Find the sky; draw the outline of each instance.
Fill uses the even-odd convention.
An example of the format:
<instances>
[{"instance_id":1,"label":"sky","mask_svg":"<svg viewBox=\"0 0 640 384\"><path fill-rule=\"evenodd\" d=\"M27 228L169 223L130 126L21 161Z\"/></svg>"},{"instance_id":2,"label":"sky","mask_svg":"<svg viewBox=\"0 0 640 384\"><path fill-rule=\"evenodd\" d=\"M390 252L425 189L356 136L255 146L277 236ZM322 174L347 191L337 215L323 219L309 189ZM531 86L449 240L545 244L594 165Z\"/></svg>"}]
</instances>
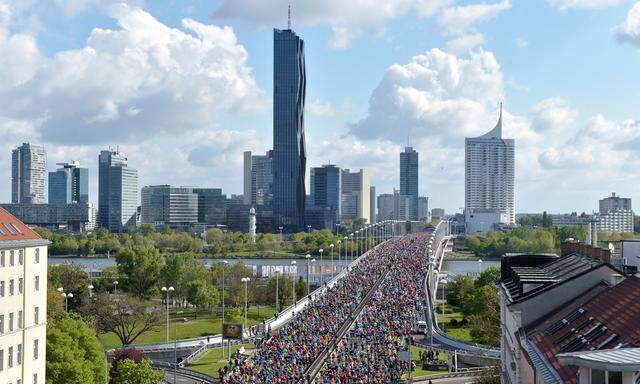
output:
<instances>
[{"instance_id":1,"label":"sky","mask_svg":"<svg viewBox=\"0 0 640 384\"><path fill-rule=\"evenodd\" d=\"M613 192L636 199L640 198L640 130L638 119L640 92L640 1L624 0L348 0L291 0L293 29L305 40L308 89L305 113L309 167L330 163L346 168L369 168L378 193L391 193L399 184L399 152L409 144L420 152L420 193L429 197L431 206L458 213L464 202L464 138L480 135L496 125L500 103L504 103L504 136L516 142L516 212L588 212L597 209L597 200ZM0 201L10 201L11 149L23 142L46 145L49 171L59 162L77 160L90 169L90 199L97 203L97 161L99 150L116 146L128 155L130 166L139 169L139 186L159 184L220 187L228 194L242 194L242 151L261 153L272 147L272 28L286 28L288 0L117 1L109 0L0 0L0 154Z\"/></svg>"}]
</instances>

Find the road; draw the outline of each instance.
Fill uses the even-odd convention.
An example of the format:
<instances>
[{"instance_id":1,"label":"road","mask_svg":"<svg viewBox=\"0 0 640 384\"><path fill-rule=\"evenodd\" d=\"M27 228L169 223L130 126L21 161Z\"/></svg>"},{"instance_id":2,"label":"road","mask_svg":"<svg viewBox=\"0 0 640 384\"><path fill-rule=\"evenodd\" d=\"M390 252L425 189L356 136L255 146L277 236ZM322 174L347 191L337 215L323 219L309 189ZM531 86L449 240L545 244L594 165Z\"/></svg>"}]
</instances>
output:
<instances>
[{"instance_id":1,"label":"road","mask_svg":"<svg viewBox=\"0 0 640 384\"><path fill-rule=\"evenodd\" d=\"M472 377L465 377L463 378L454 378L436 379L432 380L431 383L436 384L473 384L476 380ZM414 381L414 383L421 384L428 384L431 382L428 380L424 381Z\"/></svg>"}]
</instances>

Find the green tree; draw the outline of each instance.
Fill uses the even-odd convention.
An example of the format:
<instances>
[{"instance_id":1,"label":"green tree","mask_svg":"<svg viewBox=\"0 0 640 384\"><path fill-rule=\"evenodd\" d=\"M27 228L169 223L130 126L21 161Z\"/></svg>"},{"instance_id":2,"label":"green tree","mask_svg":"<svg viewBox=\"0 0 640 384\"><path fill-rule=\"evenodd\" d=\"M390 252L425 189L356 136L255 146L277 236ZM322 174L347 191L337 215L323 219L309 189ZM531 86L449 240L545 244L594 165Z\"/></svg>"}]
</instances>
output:
<instances>
[{"instance_id":1,"label":"green tree","mask_svg":"<svg viewBox=\"0 0 640 384\"><path fill-rule=\"evenodd\" d=\"M300 276L296 284L296 297L298 300L303 297L307 295L308 292L307 287L307 282L302 278L304 277Z\"/></svg>"},{"instance_id":2,"label":"green tree","mask_svg":"<svg viewBox=\"0 0 640 384\"><path fill-rule=\"evenodd\" d=\"M130 359L126 359L118 362L118 372L117 377L112 378L114 384L158 384L164 376L162 373L154 371L149 360L143 360L138 363Z\"/></svg>"},{"instance_id":3,"label":"green tree","mask_svg":"<svg viewBox=\"0 0 640 384\"><path fill-rule=\"evenodd\" d=\"M127 277L126 285L130 292L139 297L148 297L153 291L159 280L163 264L163 258L156 248L148 246L139 246L136 245L119 250L116 256L116 260L119 271Z\"/></svg>"},{"instance_id":4,"label":"green tree","mask_svg":"<svg viewBox=\"0 0 640 384\"><path fill-rule=\"evenodd\" d=\"M471 295L474 289L474 280L471 276L463 275L457 275L449 285L450 290L447 296L447 300L449 304L457 307L462 306L468 296Z\"/></svg>"},{"instance_id":5,"label":"green tree","mask_svg":"<svg viewBox=\"0 0 640 384\"><path fill-rule=\"evenodd\" d=\"M106 377L105 356L104 351L94 332L88 324L75 314L61 316L54 324L48 324L46 346L46 384L104 384Z\"/></svg>"},{"instance_id":6,"label":"green tree","mask_svg":"<svg viewBox=\"0 0 640 384\"><path fill-rule=\"evenodd\" d=\"M193 281L190 281L187 286L187 300L196 307L196 318L198 309L208 309L216 305L219 301L219 295L217 290L207 282L202 280L197 280Z\"/></svg>"},{"instance_id":7,"label":"green tree","mask_svg":"<svg viewBox=\"0 0 640 384\"><path fill-rule=\"evenodd\" d=\"M495 282L500 279L501 273L499 268L495 267L491 267L484 270L474 282L474 286L478 289L487 285L495 285Z\"/></svg>"},{"instance_id":8,"label":"green tree","mask_svg":"<svg viewBox=\"0 0 640 384\"><path fill-rule=\"evenodd\" d=\"M90 284L90 280L87 274L84 270L81 265L75 264L61 264L57 265L52 265L48 267L48 275L49 285L55 288L63 288L66 293L73 293L74 297L69 299L68 300L69 309L75 309L80 303L81 297L88 293L88 285Z\"/></svg>"}]
</instances>

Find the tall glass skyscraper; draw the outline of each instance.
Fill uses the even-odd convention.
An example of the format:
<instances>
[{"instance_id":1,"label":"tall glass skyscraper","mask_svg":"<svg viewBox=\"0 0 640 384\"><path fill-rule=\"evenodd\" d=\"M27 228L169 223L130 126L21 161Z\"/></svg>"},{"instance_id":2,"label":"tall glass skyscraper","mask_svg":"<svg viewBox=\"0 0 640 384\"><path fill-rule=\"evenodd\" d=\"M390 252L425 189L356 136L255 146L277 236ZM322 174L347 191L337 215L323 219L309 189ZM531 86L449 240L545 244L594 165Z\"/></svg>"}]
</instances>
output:
<instances>
[{"instance_id":1,"label":"tall glass skyscraper","mask_svg":"<svg viewBox=\"0 0 640 384\"><path fill-rule=\"evenodd\" d=\"M49 184L48 188L49 192L48 200L50 204L88 203L88 168L80 168L78 162L72 162L70 163L57 163L62 167L54 172L49 172Z\"/></svg>"},{"instance_id":2,"label":"tall glass skyscraper","mask_svg":"<svg viewBox=\"0 0 640 384\"><path fill-rule=\"evenodd\" d=\"M130 226L136 224L136 218L138 202L138 175L136 170L127 166L127 159L125 155L117 151L105 150L99 154L99 208L98 219L99 227L107 228L112 232L123 232Z\"/></svg>"},{"instance_id":3,"label":"tall glass skyscraper","mask_svg":"<svg viewBox=\"0 0 640 384\"><path fill-rule=\"evenodd\" d=\"M282 226L287 230L298 230L304 226L306 156L304 122L304 110L306 91L306 80L304 46L303 40L290 29L282 30L274 29L274 78L273 111L273 205L274 227Z\"/></svg>"},{"instance_id":4,"label":"tall glass skyscraper","mask_svg":"<svg viewBox=\"0 0 640 384\"><path fill-rule=\"evenodd\" d=\"M341 190L342 185L340 168L334 165L322 165L324 166L310 169L310 197L314 206L319 207L330 207L334 212L334 222L338 222L341 210L341 199L342 195Z\"/></svg>"},{"instance_id":5,"label":"tall glass skyscraper","mask_svg":"<svg viewBox=\"0 0 640 384\"><path fill-rule=\"evenodd\" d=\"M20 203L27 204L33 203L38 204L42 204L46 203L46 151L44 146L34 145L28 143L24 143L12 151L12 203L16 204Z\"/></svg>"},{"instance_id":6,"label":"tall glass skyscraper","mask_svg":"<svg viewBox=\"0 0 640 384\"><path fill-rule=\"evenodd\" d=\"M408 197L410 202L410 211L408 216L412 220L418 220L419 167L419 153L411 147L406 147L404 152L400 152L400 195Z\"/></svg>"}]
</instances>

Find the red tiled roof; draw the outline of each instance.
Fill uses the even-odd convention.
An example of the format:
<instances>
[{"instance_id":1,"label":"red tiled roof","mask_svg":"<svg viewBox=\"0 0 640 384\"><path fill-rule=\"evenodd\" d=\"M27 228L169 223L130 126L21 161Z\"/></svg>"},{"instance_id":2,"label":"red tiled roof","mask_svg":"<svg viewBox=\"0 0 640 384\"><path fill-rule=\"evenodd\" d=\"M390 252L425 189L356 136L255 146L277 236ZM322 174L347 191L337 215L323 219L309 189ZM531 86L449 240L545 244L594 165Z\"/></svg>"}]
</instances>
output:
<instances>
[{"instance_id":1,"label":"red tiled roof","mask_svg":"<svg viewBox=\"0 0 640 384\"><path fill-rule=\"evenodd\" d=\"M36 232L29 228L23 223L15 217L2 208L0 208L0 242L5 241L12 241L29 240L42 239Z\"/></svg>"},{"instance_id":2,"label":"red tiled roof","mask_svg":"<svg viewBox=\"0 0 640 384\"><path fill-rule=\"evenodd\" d=\"M578 383L577 368L570 366L561 366L556 357L557 353L568 352L586 351L592 348L610 349L620 344L628 344L640 346L640 279L635 277L628 277L617 285L602 292L581 306L577 305L566 308L562 313L565 319L575 312L579 307L585 311L572 321L552 334L548 331L554 327L552 325L531 335L531 339L542 353L545 359L551 363L565 383ZM599 335L586 344L569 351L567 349L573 340L579 339L576 334L566 337L571 329L577 327L585 322L589 323L577 333L584 337L590 329L595 328L590 336ZM600 330L605 330L599 336ZM592 316L593 320L587 321ZM608 339L608 343L604 344Z\"/></svg>"}]
</instances>

